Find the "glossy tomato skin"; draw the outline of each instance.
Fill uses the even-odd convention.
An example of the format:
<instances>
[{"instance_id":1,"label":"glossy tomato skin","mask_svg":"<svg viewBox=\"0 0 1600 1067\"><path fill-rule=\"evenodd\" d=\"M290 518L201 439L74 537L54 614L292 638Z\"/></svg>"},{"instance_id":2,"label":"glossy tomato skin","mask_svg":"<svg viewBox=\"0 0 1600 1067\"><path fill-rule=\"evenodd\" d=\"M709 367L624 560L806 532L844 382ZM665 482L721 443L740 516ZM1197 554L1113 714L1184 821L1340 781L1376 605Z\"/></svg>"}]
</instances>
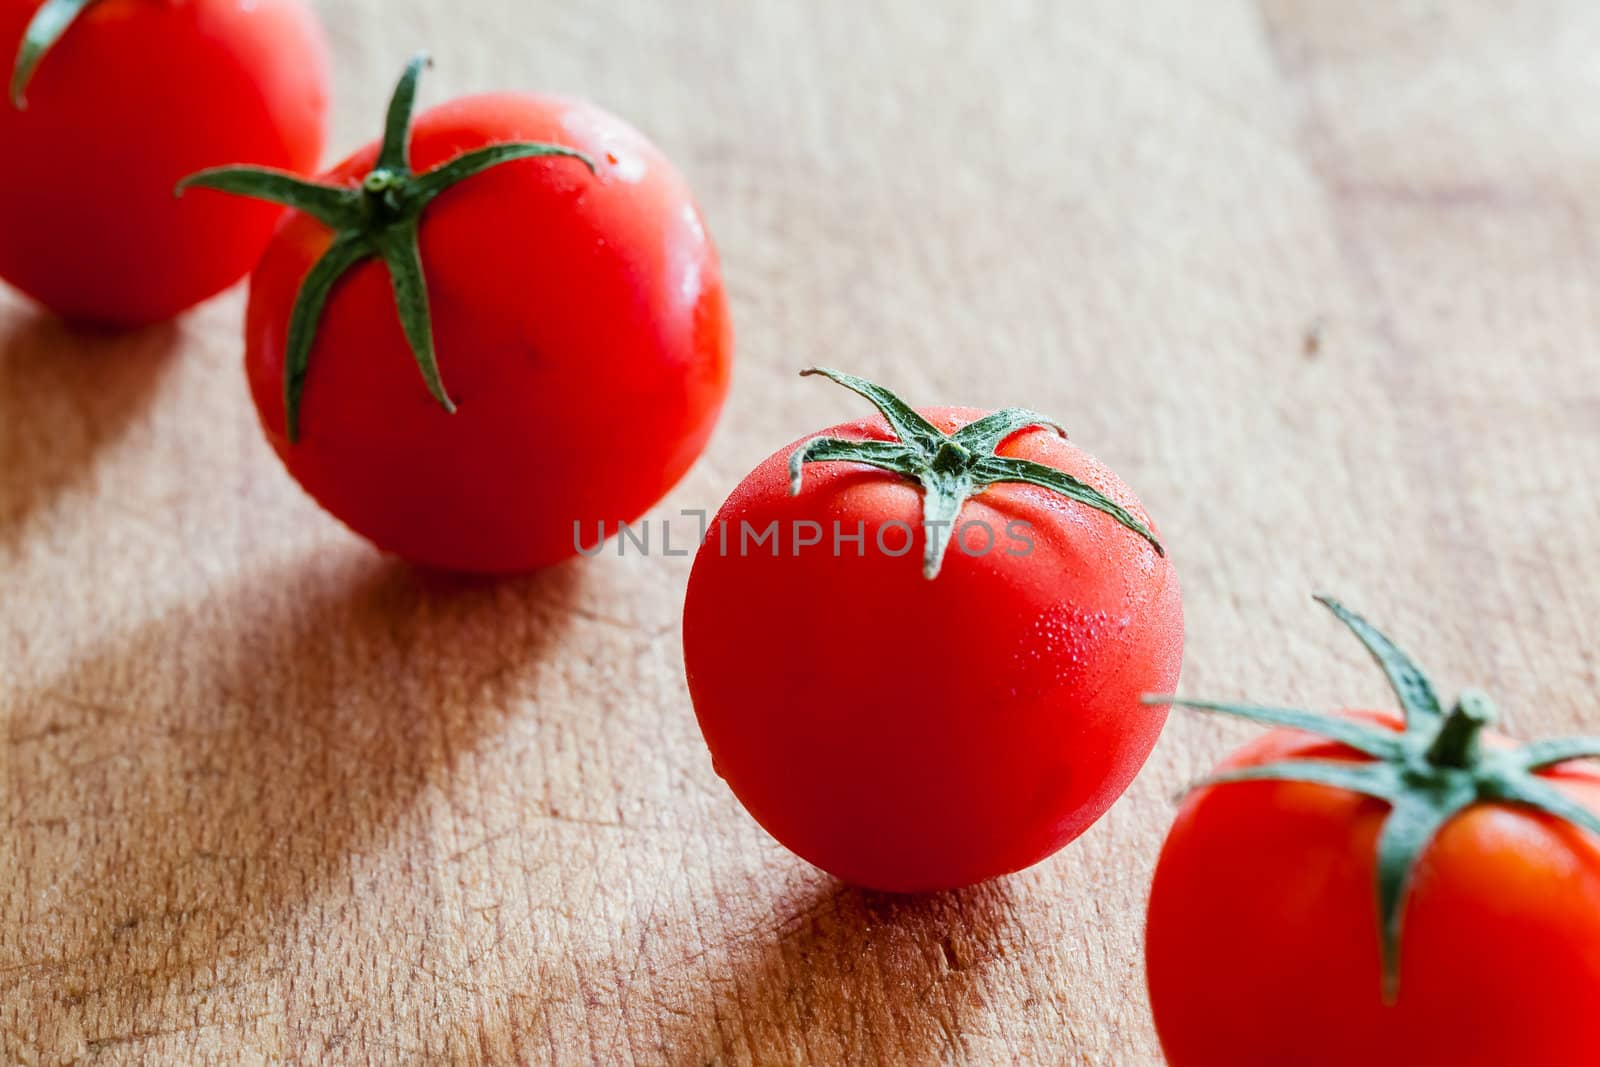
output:
<instances>
[{"instance_id":1,"label":"glossy tomato skin","mask_svg":"<svg viewBox=\"0 0 1600 1067\"><path fill-rule=\"evenodd\" d=\"M385 267L373 260L354 268L332 291L310 359L297 443L287 441L283 394L286 332L301 280L330 243L325 227L298 214L287 220L254 273L247 319L247 372L264 429L288 470L329 512L385 550L422 564L459 571L500 573L530 570L575 555L574 522L581 522L585 548L595 544L597 525L632 521L663 496L703 450L728 389L733 340L717 254L683 178L645 137L593 105L554 97L498 94L461 99L417 116L411 162L418 174L482 145L517 140L555 143L585 151L598 166L597 177L576 160L545 158L503 164L444 191L422 216L421 246L441 375L458 411L450 415L428 394L402 331ZM337 167L327 180L353 184L370 171L378 151L374 144Z\"/></svg>"},{"instance_id":2,"label":"glossy tomato skin","mask_svg":"<svg viewBox=\"0 0 1600 1067\"><path fill-rule=\"evenodd\" d=\"M1375 892L1375 843L1387 804L1320 785L1262 781L1200 789L1185 801L1164 847L1154 877L1147 927L1147 976L1156 1026L1171 1067L1408 1067L1433 1063L1467 1067L1594 1063L1600 1030L1600 843L1579 829L1538 812L1497 806L1476 806L1446 825L1421 858L1404 920L1398 1002L1384 1006ZM1255 740L1226 762L1229 769L1297 758L1364 759L1332 742L1281 729ZM1590 810L1600 810L1600 778L1570 766L1547 776ZM1398 725L1389 715L1357 711L1357 717Z\"/></svg>"},{"instance_id":3,"label":"glossy tomato skin","mask_svg":"<svg viewBox=\"0 0 1600 1067\"><path fill-rule=\"evenodd\" d=\"M249 271L269 239L282 209L201 189L174 197L178 181L203 168L246 162L307 173L317 166L324 142L330 66L321 28L302 0L101 0L87 9L43 59L27 89L25 111L0 101L0 278L66 318L127 327L164 320L233 284ZM0 0L0 63L8 76L25 28L41 0Z\"/></svg>"},{"instance_id":4,"label":"glossy tomato skin","mask_svg":"<svg viewBox=\"0 0 1600 1067\"><path fill-rule=\"evenodd\" d=\"M783 845L847 882L888 891L938 890L973 884L1035 864L1080 834L1116 800L1143 765L1165 720L1165 711L1140 704L1142 693L1169 691L1179 675L1182 645L1182 603L1171 563L1109 517L1030 486L996 485L965 503L959 522L987 524L996 534L996 548L984 555L982 526L967 530L968 554L953 544L936 579L922 577L920 537L906 556L878 551L877 530L891 551L906 543L900 523L919 528L921 489L895 475L853 463L808 464L800 496L790 496L786 466L793 444L757 467L722 507L693 566L683 620L688 687L715 766L753 816ZM1106 468L1056 435L1039 429L1016 435L999 450L1070 471L1145 518L1134 495ZM740 555L741 523L759 533L776 520L781 538L778 556L767 545ZM891 439L884 422L875 419L822 430L822 436ZM790 531L797 520L819 523L825 543L795 552ZM932 409L924 413L946 432L983 414L969 409ZM847 536L864 523L865 553L845 541L833 555L834 520ZM1026 522L1029 553L1006 533L1012 521Z\"/></svg>"}]
</instances>

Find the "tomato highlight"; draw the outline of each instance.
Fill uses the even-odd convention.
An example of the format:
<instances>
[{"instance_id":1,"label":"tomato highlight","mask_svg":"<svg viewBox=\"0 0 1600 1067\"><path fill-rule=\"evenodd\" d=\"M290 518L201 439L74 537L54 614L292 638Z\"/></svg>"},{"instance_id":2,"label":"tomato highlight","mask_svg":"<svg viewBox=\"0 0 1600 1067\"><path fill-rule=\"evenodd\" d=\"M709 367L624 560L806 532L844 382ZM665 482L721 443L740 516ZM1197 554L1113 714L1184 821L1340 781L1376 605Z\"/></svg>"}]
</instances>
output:
<instances>
[{"instance_id":1,"label":"tomato highlight","mask_svg":"<svg viewBox=\"0 0 1600 1067\"><path fill-rule=\"evenodd\" d=\"M391 97L383 138L314 182L258 166L211 169L186 178L182 190L217 190L294 208L253 274L246 326L246 366L263 428L288 470L330 513L384 549L421 564L484 574L526 571L573 556L575 524L613 526L637 518L672 486L704 448L727 391L732 341L717 255L683 179L644 137L591 105L549 97L498 94L458 100L413 118L417 86L428 59L414 56Z\"/></svg>"}]
</instances>

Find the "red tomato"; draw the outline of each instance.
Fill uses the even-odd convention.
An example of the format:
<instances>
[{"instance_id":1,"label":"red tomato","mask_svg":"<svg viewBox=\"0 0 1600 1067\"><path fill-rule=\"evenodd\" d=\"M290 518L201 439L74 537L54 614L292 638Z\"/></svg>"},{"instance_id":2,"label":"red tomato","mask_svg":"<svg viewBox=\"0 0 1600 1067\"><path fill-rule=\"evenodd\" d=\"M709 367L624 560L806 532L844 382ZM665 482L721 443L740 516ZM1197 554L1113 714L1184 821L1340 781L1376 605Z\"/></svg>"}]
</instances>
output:
<instances>
[{"instance_id":1,"label":"red tomato","mask_svg":"<svg viewBox=\"0 0 1600 1067\"><path fill-rule=\"evenodd\" d=\"M181 3L144 0L103 0L88 7L45 55L26 87L26 110L0 102L0 277L63 316L115 325L136 325L168 318L233 284L254 265L283 211L205 191L177 200L173 190L180 179L200 168L243 161L303 172L316 168L323 145L329 81L327 51L319 25L301 0L187 0ZM41 0L0 0L0 57L12 58Z\"/></svg>"},{"instance_id":2,"label":"red tomato","mask_svg":"<svg viewBox=\"0 0 1600 1067\"><path fill-rule=\"evenodd\" d=\"M252 277L246 329L248 376L263 427L291 475L332 514L384 549L421 564L473 572L516 572L575 555L575 522L581 522L586 547L603 521L608 530L645 512L688 470L712 432L729 384L732 334L716 252L683 178L651 143L620 120L583 101L497 93L458 100L416 117L409 163L420 174L481 146L513 141L551 142L587 153L599 174L569 159L520 159L472 176L441 193L421 215L420 246L441 378L457 411L449 414L427 391L402 327L388 269L375 258L352 268L332 290L310 355L297 441L287 435L283 374L291 313L305 275L331 244L328 227L300 213L279 230ZM380 147L373 144L334 169L324 183L354 188L373 170Z\"/></svg>"},{"instance_id":3,"label":"red tomato","mask_svg":"<svg viewBox=\"0 0 1600 1067\"><path fill-rule=\"evenodd\" d=\"M1395 986L1386 998L1378 885L1378 839L1399 808L1382 799L1316 782L1277 780L1233 782L1200 788L1186 799L1162 851L1151 891L1146 939L1147 973L1154 1020L1171 1067L1415 1067L1419 1064L1492 1067L1594 1063L1600 1037L1600 838L1572 823L1600 814L1600 778L1566 762L1525 775L1551 810L1470 797L1416 853L1408 889L1401 901ZM1324 762L1371 771L1380 762L1341 743L1282 728L1261 737L1232 756L1221 770L1302 768ZM1497 771L1513 754L1508 741L1489 736L1481 764L1475 756L1436 780ZM1428 797L1438 771L1417 750L1398 761L1408 788ZM1390 737L1404 736L1396 716L1360 710L1341 717L1381 726ZM1600 751L1592 739L1569 751Z\"/></svg>"},{"instance_id":4,"label":"red tomato","mask_svg":"<svg viewBox=\"0 0 1600 1067\"><path fill-rule=\"evenodd\" d=\"M1152 1007L1171 1067L1349 1067L1405 1067L1436 1063L1467 1067L1589 1063L1600 1039L1600 849L1585 832L1539 812L1485 804L1448 823L1426 853L1407 908L1397 1004L1383 1004L1375 894L1375 841L1388 807L1384 802L1318 784L1260 781L1204 788L1188 797L1162 851L1151 896L1147 935L1147 966ZM1262 737L1226 762L1227 769L1301 758L1361 758L1348 748L1286 729ZM1575 800L1600 813L1600 778L1570 768L1549 776Z\"/></svg>"},{"instance_id":5,"label":"red tomato","mask_svg":"<svg viewBox=\"0 0 1600 1067\"><path fill-rule=\"evenodd\" d=\"M1147 542L1106 515L1032 485L997 484L966 500L956 520L964 527L933 580L925 579L912 538L922 515L924 490L899 475L853 462L807 465L799 495L791 495L788 462L799 441L763 462L724 503L693 566L684 614L684 649L690 694L716 769L755 818L778 840L810 862L849 882L890 891L936 890L972 884L1035 864L1078 836L1114 802L1142 767L1165 721L1165 710L1140 706L1141 693L1173 684L1181 668L1182 616L1178 583L1170 563ZM1097 461L1047 429L1029 429L1006 438L997 452L1068 472L1143 518L1134 494ZM823 436L851 440L893 441L886 421L876 418L831 428ZM923 415L946 434L985 414L966 408L934 408ZM758 534L776 521L778 540L741 551L742 523ZM836 520L844 537L864 530L864 544L832 541ZM1031 551L1007 530L1022 522Z\"/></svg>"}]
</instances>

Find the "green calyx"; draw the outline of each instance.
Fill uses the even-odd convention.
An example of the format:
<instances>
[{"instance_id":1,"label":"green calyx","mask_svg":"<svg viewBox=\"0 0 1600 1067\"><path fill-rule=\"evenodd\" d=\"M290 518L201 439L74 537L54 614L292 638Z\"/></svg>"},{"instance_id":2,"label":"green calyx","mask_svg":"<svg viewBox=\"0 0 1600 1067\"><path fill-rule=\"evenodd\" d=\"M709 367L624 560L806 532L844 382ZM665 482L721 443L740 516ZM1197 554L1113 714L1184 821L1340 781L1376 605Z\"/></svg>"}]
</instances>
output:
<instances>
[{"instance_id":1,"label":"green calyx","mask_svg":"<svg viewBox=\"0 0 1600 1067\"><path fill-rule=\"evenodd\" d=\"M805 442L790 455L791 493L801 492L804 465L809 462L856 462L893 472L919 484L923 492L924 578L935 579L956 531L957 519L965 502L991 485L1004 482L1034 484L1104 513L1149 542L1158 554L1165 554L1160 542L1140 519L1093 487L1055 468L1023 459L995 454L998 447L1017 432L1038 426L1066 436L1065 431L1052 420L1026 409L1008 409L990 414L950 434L944 433L887 389L864 379L820 367L800 373L824 376L873 402L896 435L897 441L854 440L820 437Z\"/></svg>"},{"instance_id":2,"label":"green calyx","mask_svg":"<svg viewBox=\"0 0 1600 1067\"><path fill-rule=\"evenodd\" d=\"M333 238L326 252L307 274L298 293L288 329L284 385L287 436L292 444L298 439L301 401L312 349L321 317L334 285L355 266L369 259L381 259L388 271L399 317L409 346L429 392L448 413L457 410L442 381L436 357L427 288L419 248L421 214L439 194L466 179L509 161L541 157L563 157L577 160L595 172L594 162L577 150L553 144L513 142L490 145L463 154L423 174L414 174L409 165L411 126L418 82L430 59L422 53L412 58L392 96L377 164L358 186L326 185L268 168L241 166L205 170L179 183L177 194L195 186L282 204L311 216L332 230Z\"/></svg>"},{"instance_id":3,"label":"green calyx","mask_svg":"<svg viewBox=\"0 0 1600 1067\"><path fill-rule=\"evenodd\" d=\"M1404 711L1404 732L1310 711L1150 696L1144 702L1214 711L1269 725L1297 729L1336 741L1371 758L1366 762L1302 759L1243 768L1208 779L1201 786L1267 780L1306 782L1348 790L1385 801L1391 806L1378 838L1376 887L1383 968L1383 1001L1391 1005L1398 999L1401 935L1407 898L1418 862L1428 845L1453 817L1479 803L1511 804L1538 810L1600 835L1600 817L1567 796L1537 772L1571 760L1600 757L1600 736L1544 740L1501 752L1482 747L1481 732L1495 720L1494 706L1482 692L1467 689L1450 709L1444 709L1428 676L1384 634L1329 596L1316 597L1356 635L1384 671Z\"/></svg>"},{"instance_id":4,"label":"green calyx","mask_svg":"<svg viewBox=\"0 0 1600 1067\"><path fill-rule=\"evenodd\" d=\"M25 90L35 71L47 52L55 46L74 22L95 0L46 0L35 13L25 29L15 61L9 87L9 97L13 106L19 110L26 109Z\"/></svg>"}]
</instances>

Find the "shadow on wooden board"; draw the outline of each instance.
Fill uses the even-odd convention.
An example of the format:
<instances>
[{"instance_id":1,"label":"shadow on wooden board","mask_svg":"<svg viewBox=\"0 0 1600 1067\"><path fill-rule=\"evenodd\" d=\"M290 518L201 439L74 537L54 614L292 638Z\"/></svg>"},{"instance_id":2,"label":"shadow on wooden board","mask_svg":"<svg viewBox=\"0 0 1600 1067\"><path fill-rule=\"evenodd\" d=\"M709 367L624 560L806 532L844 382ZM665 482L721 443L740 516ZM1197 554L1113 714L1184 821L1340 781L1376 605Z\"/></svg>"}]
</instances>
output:
<instances>
[{"instance_id":1,"label":"shadow on wooden board","mask_svg":"<svg viewBox=\"0 0 1600 1067\"><path fill-rule=\"evenodd\" d=\"M0 337L0 546L16 543L31 517L45 508L62 492L90 481L96 456L117 440L144 409L171 360L178 329L171 323L120 333L70 326L39 311L7 318L15 324Z\"/></svg>"},{"instance_id":2,"label":"shadow on wooden board","mask_svg":"<svg viewBox=\"0 0 1600 1067\"><path fill-rule=\"evenodd\" d=\"M205 1004L231 983L260 982L264 955L280 959L307 911L352 894L329 891L359 879L351 869L405 832L421 791L448 781L459 755L492 742L510 716L522 714L569 614L559 606L581 572L567 566L515 581L490 582L433 575L354 549L257 573L220 595L178 608L82 659L47 687L5 697L12 702L11 794L25 801L10 825L12 855L23 874L10 897L8 945L0 962L0 999L58 1028L34 1038L66 1059L100 1051L110 1027L170 1027L172 1003ZM425 898L430 864L402 849L395 860ZM375 913L358 918L380 928L397 917ZM98 798L99 811L74 808L81 797Z\"/></svg>"},{"instance_id":3,"label":"shadow on wooden board","mask_svg":"<svg viewBox=\"0 0 1600 1067\"><path fill-rule=\"evenodd\" d=\"M909 896L875 893L823 878L775 904L773 924L710 949L703 964L708 981L694 984L696 1003L673 1006L659 1014L661 1045L641 1058L677 1064L744 1063L908 1063L1011 1060L1005 1037L992 1029L995 1015L985 1000L1008 956L1025 938L1005 879L959 891Z\"/></svg>"}]
</instances>

